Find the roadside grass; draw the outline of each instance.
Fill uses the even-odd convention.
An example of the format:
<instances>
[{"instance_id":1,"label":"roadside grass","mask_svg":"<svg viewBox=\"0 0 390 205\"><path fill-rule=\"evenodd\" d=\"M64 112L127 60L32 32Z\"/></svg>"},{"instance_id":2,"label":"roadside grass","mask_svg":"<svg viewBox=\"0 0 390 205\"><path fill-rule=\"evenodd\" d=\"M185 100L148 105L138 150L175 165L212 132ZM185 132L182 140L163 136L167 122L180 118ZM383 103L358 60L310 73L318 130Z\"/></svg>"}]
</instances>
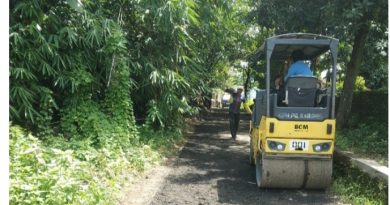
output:
<instances>
[{"instance_id":1,"label":"roadside grass","mask_svg":"<svg viewBox=\"0 0 390 205\"><path fill-rule=\"evenodd\" d=\"M142 127L139 129L140 133L140 142L144 144L146 144L151 147L151 149L156 151L161 154L159 155L161 156L168 157L173 155L176 153L178 146L182 145L185 141L183 130L189 129L186 124L184 124L180 126L182 127L170 128L172 129L154 131L153 129L149 129L148 127Z\"/></svg>"},{"instance_id":2,"label":"roadside grass","mask_svg":"<svg viewBox=\"0 0 390 205\"><path fill-rule=\"evenodd\" d=\"M377 161L383 165L388 165L388 128L387 123L374 121L374 119L369 119L364 123L356 123L347 129L343 129L337 130L336 145L339 148L346 151L350 151L359 156L366 157Z\"/></svg>"},{"instance_id":3,"label":"roadside grass","mask_svg":"<svg viewBox=\"0 0 390 205\"><path fill-rule=\"evenodd\" d=\"M343 202L350 203L354 205L383 205L387 204L388 200L388 187L387 183L376 178L372 178L367 174L361 171L349 163L337 160L334 164L333 172L334 179L331 188L331 192L335 193L336 195L340 196Z\"/></svg>"},{"instance_id":4,"label":"roadside grass","mask_svg":"<svg viewBox=\"0 0 390 205\"><path fill-rule=\"evenodd\" d=\"M350 120L350 128L342 129L337 130L336 145L339 149L352 152L357 156L372 159L383 165L388 166L388 125L387 121L378 122L378 118L368 116L364 119L355 115ZM388 204L388 183L380 179L370 177L368 174L361 171L355 166L348 162L341 160L339 160L336 156L334 164L333 173L334 178L331 189L332 192L341 197L344 202L353 204L354 205L381 205Z\"/></svg>"},{"instance_id":5,"label":"roadside grass","mask_svg":"<svg viewBox=\"0 0 390 205\"><path fill-rule=\"evenodd\" d=\"M163 131L152 131L146 127L139 128L139 138L127 148L123 148L114 144L108 147L100 148L95 148L89 145L88 142L78 141L76 146L62 137L49 136L50 141L43 141L32 135L18 126L10 126L10 204L51 204L55 205L66 204L112 204L119 200L122 188L129 179L161 162L164 157L175 152L175 144L184 143L183 126Z\"/></svg>"}]
</instances>

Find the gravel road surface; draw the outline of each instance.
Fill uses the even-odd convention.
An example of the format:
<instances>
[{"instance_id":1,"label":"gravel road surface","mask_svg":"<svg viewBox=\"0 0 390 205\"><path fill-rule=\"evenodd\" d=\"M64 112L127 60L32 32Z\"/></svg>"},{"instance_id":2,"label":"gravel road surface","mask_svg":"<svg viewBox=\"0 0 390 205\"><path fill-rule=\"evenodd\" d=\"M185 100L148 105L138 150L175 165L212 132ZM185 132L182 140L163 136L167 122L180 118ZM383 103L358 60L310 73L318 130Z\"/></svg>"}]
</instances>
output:
<instances>
[{"instance_id":1,"label":"gravel road surface","mask_svg":"<svg viewBox=\"0 0 390 205\"><path fill-rule=\"evenodd\" d=\"M325 190L303 190L269 189L260 189L256 186L255 179L255 168L249 165L249 138L248 134L249 126L249 115L242 115L241 119L239 132L236 141L232 140L229 131L226 111L222 110L214 110L204 115L202 120L190 135L186 144L174 162L169 165L165 170L170 170L167 174L163 175L164 180L160 180L158 185L154 184L153 186L158 189L155 193L153 197L149 195L149 199L146 204L158 205L167 204L194 204L198 205L217 204L243 204L247 205L252 204L276 205L329 204L339 204L338 199L330 194Z\"/></svg>"}]
</instances>

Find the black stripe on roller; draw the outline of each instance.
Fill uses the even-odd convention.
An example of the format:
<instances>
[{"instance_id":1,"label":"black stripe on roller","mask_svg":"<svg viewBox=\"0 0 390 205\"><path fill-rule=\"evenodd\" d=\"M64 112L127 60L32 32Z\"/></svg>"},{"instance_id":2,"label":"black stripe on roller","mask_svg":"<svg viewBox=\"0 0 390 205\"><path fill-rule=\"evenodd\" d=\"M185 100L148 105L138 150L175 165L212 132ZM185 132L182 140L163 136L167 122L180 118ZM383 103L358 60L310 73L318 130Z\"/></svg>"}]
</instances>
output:
<instances>
[{"instance_id":1,"label":"black stripe on roller","mask_svg":"<svg viewBox=\"0 0 390 205\"><path fill-rule=\"evenodd\" d=\"M303 182L301 188L305 188L308 178L308 176L310 173L308 171L308 160L304 160L304 175Z\"/></svg>"}]
</instances>

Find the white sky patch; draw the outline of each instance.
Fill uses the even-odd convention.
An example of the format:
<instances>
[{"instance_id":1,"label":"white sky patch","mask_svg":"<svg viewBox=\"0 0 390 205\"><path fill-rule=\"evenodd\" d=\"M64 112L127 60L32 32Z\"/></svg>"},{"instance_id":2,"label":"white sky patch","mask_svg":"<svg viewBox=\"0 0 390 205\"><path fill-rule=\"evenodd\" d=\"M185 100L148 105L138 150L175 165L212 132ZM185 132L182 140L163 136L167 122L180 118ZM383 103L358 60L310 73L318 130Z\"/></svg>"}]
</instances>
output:
<instances>
[{"instance_id":1,"label":"white sky patch","mask_svg":"<svg viewBox=\"0 0 390 205\"><path fill-rule=\"evenodd\" d=\"M325 78L328 71L328 69L324 70L323 70L320 75L320 76L323 80ZM337 64L337 68L336 66L338 72L339 71L341 70L340 64ZM330 67L329 72L332 72L332 68L331 69Z\"/></svg>"},{"instance_id":2,"label":"white sky patch","mask_svg":"<svg viewBox=\"0 0 390 205\"><path fill-rule=\"evenodd\" d=\"M251 37L255 37L260 31L259 27L257 26L253 26L249 27L249 28L247 32L247 35Z\"/></svg>"},{"instance_id":3,"label":"white sky patch","mask_svg":"<svg viewBox=\"0 0 390 205\"><path fill-rule=\"evenodd\" d=\"M248 62L246 61L240 61L240 66L244 68L247 68L248 66Z\"/></svg>"}]
</instances>

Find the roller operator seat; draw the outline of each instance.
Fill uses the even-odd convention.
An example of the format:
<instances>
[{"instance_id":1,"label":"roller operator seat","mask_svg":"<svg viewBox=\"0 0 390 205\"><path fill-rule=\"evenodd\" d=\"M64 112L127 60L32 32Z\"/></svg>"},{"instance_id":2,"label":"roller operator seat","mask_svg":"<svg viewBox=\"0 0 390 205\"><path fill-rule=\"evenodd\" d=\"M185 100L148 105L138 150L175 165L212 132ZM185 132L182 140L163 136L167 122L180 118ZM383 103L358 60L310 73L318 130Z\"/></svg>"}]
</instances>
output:
<instances>
[{"instance_id":1,"label":"roller operator seat","mask_svg":"<svg viewBox=\"0 0 390 205\"><path fill-rule=\"evenodd\" d=\"M316 77L306 76L292 76L288 78L287 77L287 81L285 85L286 98L285 101L288 107L314 107L316 104L316 93L318 84L318 80Z\"/></svg>"}]
</instances>

